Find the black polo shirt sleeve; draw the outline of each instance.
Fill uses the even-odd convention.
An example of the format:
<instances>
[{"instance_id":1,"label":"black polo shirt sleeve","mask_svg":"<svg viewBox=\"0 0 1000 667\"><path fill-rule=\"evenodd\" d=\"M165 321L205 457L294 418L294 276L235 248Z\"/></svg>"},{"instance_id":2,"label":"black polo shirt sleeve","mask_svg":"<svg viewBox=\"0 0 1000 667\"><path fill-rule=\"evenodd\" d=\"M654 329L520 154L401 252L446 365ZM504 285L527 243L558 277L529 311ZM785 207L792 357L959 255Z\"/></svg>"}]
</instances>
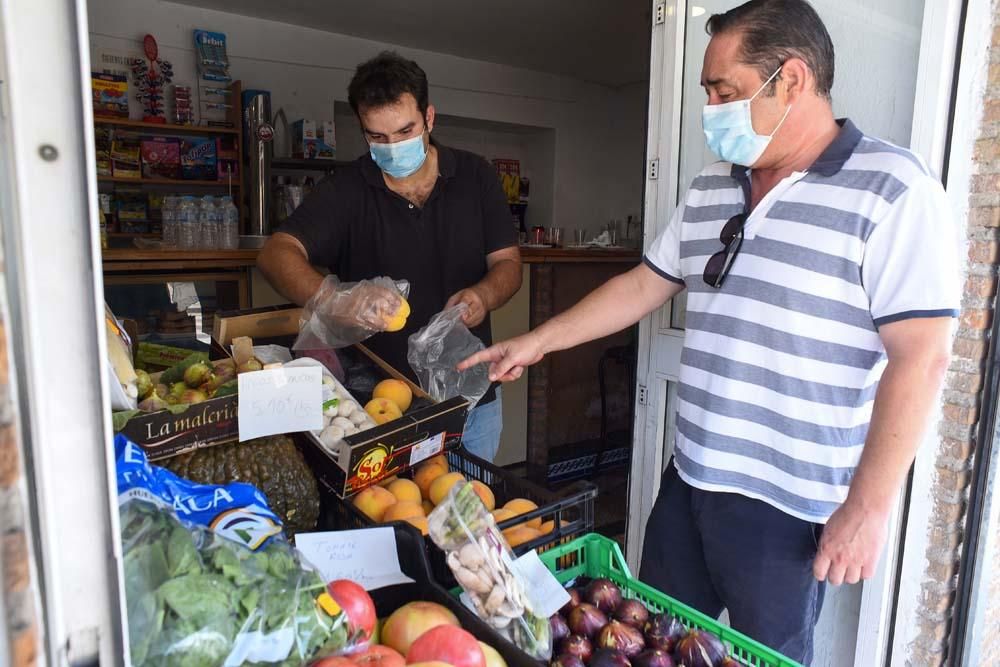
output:
<instances>
[{"instance_id":1,"label":"black polo shirt sleeve","mask_svg":"<svg viewBox=\"0 0 1000 667\"><path fill-rule=\"evenodd\" d=\"M512 216L496 170L485 160L477 160L478 170L477 176L481 194L484 247L487 255L493 252L517 245L518 241L515 234Z\"/></svg>"},{"instance_id":2,"label":"black polo shirt sleeve","mask_svg":"<svg viewBox=\"0 0 1000 667\"><path fill-rule=\"evenodd\" d=\"M319 182L305 200L280 227L278 231L292 235L302 244L308 255L309 262L314 265L326 267L336 272L342 252L347 246L354 199L358 196L357 192L352 192L345 181L352 180L335 174Z\"/></svg>"}]
</instances>

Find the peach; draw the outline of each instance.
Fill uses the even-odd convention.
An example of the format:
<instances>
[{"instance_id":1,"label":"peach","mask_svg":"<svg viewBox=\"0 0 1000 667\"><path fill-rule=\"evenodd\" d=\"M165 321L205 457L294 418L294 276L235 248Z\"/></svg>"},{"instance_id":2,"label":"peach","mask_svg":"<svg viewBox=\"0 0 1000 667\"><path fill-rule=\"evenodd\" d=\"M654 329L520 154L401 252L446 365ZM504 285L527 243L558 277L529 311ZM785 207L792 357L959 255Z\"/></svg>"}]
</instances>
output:
<instances>
[{"instance_id":1,"label":"peach","mask_svg":"<svg viewBox=\"0 0 1000 667\"><path fill-rule=\"evenodd\" d=\"M393 402L387 399L381 398L374 398L366 404L365 410L377 425L381 425L402 417L402 413L397 405Z\"/></svg>"},{"instance_id":2,"label":"peach","mask_svg":"<svg viewBox=\"0 0 1000 667\"><path fill-rule=\"evenodd\" d=\"M433 511L435 506L429 500L425 500L422 502L422 506L426 515L428 515Z\"/></svg>"},{"instance_id":3,"label":"peach","mask_svg":"<svg viewBox=\"0 0 1000 667\"><path fill-rule=\"evenodd\" d=\"M423 536L428 536L429 530L428 519L424 516L418 516L416 517L410 517L404 520L420 530Z\"/></svg>"},{"instance_id":4,"label":"peach","mask_svg":"<svg viewBox=\"0 0 1000 667\"><path fill-rule=\"evenodd\" d=\"M471 481L471 483L476 493L480 498L488 511L493 511L496 507L494 494L491 489L484 483L478 480Z\"/></svg>"},{"instance_id":5,"label":"peach","mask_svg":"<svg viewBox=\"0 0 1000 667\"><path fill-rule=\"evenodd\" d=\"M432 484L435 480L447 473L447 469L436 465L426 465L419 468L414 476L414 481L421 491L423 498L430 499L429 491Z\"/></svg>"},{"instance_id":6,"label":"peach","mask_svg":"<svg viewBox=\"0 0 1000 667\"><path fill-rule=\"evenodd\" d=\"M390 332L395 332L404 328L408 317L411 313L411 309L406 299L401 297L399 307L394 314L385 318L385 331Z\"/></svg>"},{"instance_id":7,"label":"peach","mask_svg":"<svg viewBox=\"0 0 1000 667\"><path fill-rule=\"evenodd\" d=\"M514 512L508 509L501 508L496 510L491 513L496 523L499 524L513 518L517 515Z\"/></svg>"},{"instance_id":8,"label":"peach","mask_svg":"<svg viewBox=\"0 0 1000 667\"><path fill-rule=\"evenodd\" d=\"M455 472L443 475L434 480L431 485L429 491L429 498L437 507L447 497L449 492L454 485L465 481L465 477L460 473Z\"/></svg>"},{"instance_id":9,"label":"peach","mask_svg":"<svg viewBox=\"0 0 1000 667\"><path fill-rule=\"evenodd\" d=\"M513 548L537 538L543 534L538 530L525 525L519 525L502 532L509 545Z\"/></svg>"},{"instance_id":10,"label":"peach","mask_svg":"<svg viewBox=\"0 0 1000 667\"><path fill-rule=\"evenodd\" d=\"M361 511L372 520L376 522L381 522L388 508L395 504L397 500L395 496L387 490L378 486L372 486L361 491L358 495L354 497L353 504Z\"/></svg>"},{"instance_id":11,"label":"peach","mask_svg":"<svg viewBox=\"0 0 1000 667\"><path fill-rule=\"evenodd\" d=\"M405 413L409 408L412 402L413 394L411 389L407 383L401 380L395 379L389 379L379 382L375 387L373 393L373 398L382 398L390 400L396 404L402 413Z\"/></svg>"},{"instance_id":12,"label":"peach","mask_svg":"<svg viewBox=\"0 0 1000 667\"><path fill-rule=\"evenodd\" d=\"M553 520L543 522L538 530L543 534L548 534L552 532L555 528L555 521Z\"/></svg>"},{"instance_id":13,"label":"peach","mask_svg":"<svg viewBox=\"0 0 1000 667\"><path fill-rule=\"evenodd\" d=\"M411 501L416 503L420 503L422 498L421 491L418 485L409 479L396 479L386 487L399 501Z\"/></svg>"},{"instance_id":14,"label":"peach","mask_svg":"<svg viewBox=\"0 0 1000 667\"><path fill-rule=\"evenodd\" d=\"M510 510L517 516L536 510L538 507L535 503L529 500L521 498L516 498L504 505L504 509ZM541 528L542 520L539 516L529 521L525 522L526 525L536 529Z\"/></svg>"},{"instance_id":15,"label":"peach","mask_svg":"<svg viewBox=\"0 0 1000 667\"><path fill-rule=\"evenodd\" d=\"M412 517L424 517L424 512L422 507L419 503L410 501L399 501L387 508L383 515L382 521L386 522L407 520Z\"/></svg>"}]
</instances>

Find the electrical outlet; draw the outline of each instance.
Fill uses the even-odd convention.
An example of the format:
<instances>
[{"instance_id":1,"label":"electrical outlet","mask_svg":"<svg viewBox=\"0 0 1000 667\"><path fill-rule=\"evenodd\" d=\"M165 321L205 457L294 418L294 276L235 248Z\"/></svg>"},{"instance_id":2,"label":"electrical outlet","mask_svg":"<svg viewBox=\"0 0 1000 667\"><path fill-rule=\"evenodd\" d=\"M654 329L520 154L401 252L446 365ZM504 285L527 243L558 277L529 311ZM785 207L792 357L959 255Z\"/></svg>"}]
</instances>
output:
<instances>
[{"instance_id":1,"label":"electrical outlet","mask_svg":"<svg viewBox=\"0 0 1000 667\"><path fill-rule=\"evenodd\" d=\"M647 399L647 387L639 384L637 397L639 405L646 405Z\"/></svg>"},{"instance_id":2,"label":"electrical outlet","mask_svg":"<svg viewBox=\"0 0 1000 667\"><path fill-rule=\"evenodd\" d=\"M654 25L660 25L665 22L666 10L666 6L665 2L661 2L656 5L654 23Z\"/></svg>"},{"instance_id":3,"label":"electrical outlet","mask_svg":"<svg viewBox=\"0 0 1000 667\"><path fill-rule=\"evenodd\" d=\"M649 180L654 180L658 179L658 175L659 159L654 159L649 161L648 176Z\"/></svg>"}]
</instances>

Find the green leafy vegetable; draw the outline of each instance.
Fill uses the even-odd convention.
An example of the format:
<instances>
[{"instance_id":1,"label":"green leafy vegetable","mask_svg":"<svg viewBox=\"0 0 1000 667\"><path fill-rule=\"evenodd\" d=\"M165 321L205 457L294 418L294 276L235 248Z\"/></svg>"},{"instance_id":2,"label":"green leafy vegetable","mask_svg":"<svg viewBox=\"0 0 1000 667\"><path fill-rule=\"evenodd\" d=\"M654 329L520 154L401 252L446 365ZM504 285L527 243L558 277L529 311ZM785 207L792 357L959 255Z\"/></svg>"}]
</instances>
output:
<instances>
[{"instance_id":1,"label":"green leafy vegetable","mask_svg":"<svg viewBox=\"0 0 1000 667\"><path fill-rule=\"evenodd\" d=\"M131 662L137 667L219 667L229 658L239 637L248 633L269 633L286 628L295 630L293 653L277 665L300 665L343 650L350 643L343 613L332 618L318 608L314 600L326 587L318 574L303 569L288 542L276 541L255 552L199 527L186 527L167 509L133 499L121 507L121 519Z\"/></svg>"}]
</instances>

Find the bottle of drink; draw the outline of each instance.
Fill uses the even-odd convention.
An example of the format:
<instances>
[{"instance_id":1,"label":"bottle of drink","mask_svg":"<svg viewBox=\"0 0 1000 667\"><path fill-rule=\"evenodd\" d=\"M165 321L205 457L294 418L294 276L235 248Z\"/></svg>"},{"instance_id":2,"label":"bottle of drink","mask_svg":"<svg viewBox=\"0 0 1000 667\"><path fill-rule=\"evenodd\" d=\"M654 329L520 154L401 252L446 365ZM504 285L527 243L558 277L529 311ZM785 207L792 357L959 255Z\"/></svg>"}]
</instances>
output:
<instances>
[{"instance_id":1,"label":"bottle of drink","mask_svg":"<svg viewBox=\"0 0 1000 667\"><path fill-rule=\"evenodd\" d=\"M207 195L202 198L199 211L200 237L199 248L205 250L217 249L219 245L219 228L216 208L213 196Z\"/></svg>"},{"instance_id":2,"label":"bottle of drink","mask_svg":"<svg viewBox=\"0 0 1000 667\"><path fill-rule=\"evenodd\" d=\"M224 196L221 201L222 222L221 247L228 250L235 250L239 248L239 212L230 196Z\"/></svg>"},{"instance_id":3,"label":"bottle of drink","mask_svg":"<svg viewBox=\"0 0 1000 667\"><path fill-rule=\"evenodd\" d=\"M178 247L182 249L197 249L200 236L199 232L198 209L193 196L184 196L181 201L177 214L176 219L178 234Z\"/></svg>"},{"instance_id":4,"label":"bottle of drink","mask_svg":"<svg viewBox=\"0 0 1000 667\"><path fill-rule=\"evenodd\" d=\"M162 228L162 240L164 245L174 247L178 245L177 223L178 205L178 198L172 195L164 196L161 210Z\"/></svg>"}]
</instances>

